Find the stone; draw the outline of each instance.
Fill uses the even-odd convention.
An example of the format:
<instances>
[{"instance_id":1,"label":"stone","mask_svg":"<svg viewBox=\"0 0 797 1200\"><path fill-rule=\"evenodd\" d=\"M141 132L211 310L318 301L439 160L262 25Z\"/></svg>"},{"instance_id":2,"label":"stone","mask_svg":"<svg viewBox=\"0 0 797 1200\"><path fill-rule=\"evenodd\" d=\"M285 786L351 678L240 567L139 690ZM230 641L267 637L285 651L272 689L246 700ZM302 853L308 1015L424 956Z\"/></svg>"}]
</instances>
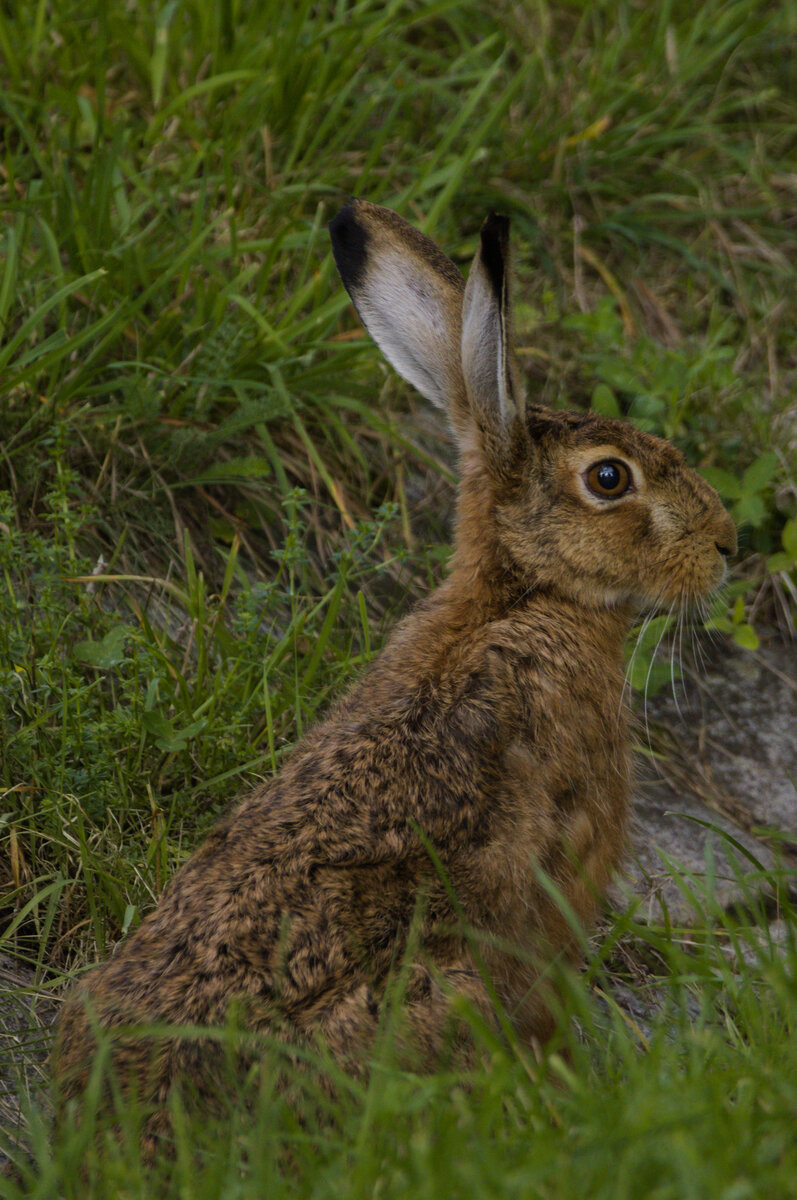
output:
<instances>
[{"instance_id":1,"label":"stone","mask_svg":"<svg viewBox=\"0 0 797 1200\"><path fill-rule=\"evenodd\" d=\"M669 688L647 701L647 723L641 721L638 735L646 753L641 755L626 870L610 894L610 902L623 907L636 902L639 918L688 926L701 919L701 911L683 893L691 878L698 891L705 890L708 863L713 865L713 902L723 908L747 903L771 889L765 873L774 869L781 854L787 870L794 866L797 847L797 650L774 637L754 653L724 643L708 650L704 672L689 671L684 682L676 685L677 701ZM680 887L668 860L679 864L685 874ZM649 733L650 747L643 745Z\"/></svg>"}]
</instances>

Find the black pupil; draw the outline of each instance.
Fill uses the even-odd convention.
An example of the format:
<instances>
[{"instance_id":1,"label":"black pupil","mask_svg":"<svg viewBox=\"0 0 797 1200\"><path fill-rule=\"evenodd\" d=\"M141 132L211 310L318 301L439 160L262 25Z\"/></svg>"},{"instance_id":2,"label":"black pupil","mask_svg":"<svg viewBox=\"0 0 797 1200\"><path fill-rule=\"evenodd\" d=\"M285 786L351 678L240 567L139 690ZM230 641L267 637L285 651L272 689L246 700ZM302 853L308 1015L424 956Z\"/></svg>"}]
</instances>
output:
<instances>
[{"instance_id":1,"label":"black pupil","mask_svg":"<svg viewBox=\"0 0 797 1200\"><path fill-rule=\"evenodd\" d=\"M597 475L597 480L601 488L606 491L612 491L616 489L620 483L621 477L619 469L614 465L610 463L605 463L599 467Z\"/></svg>"}]
</instances>

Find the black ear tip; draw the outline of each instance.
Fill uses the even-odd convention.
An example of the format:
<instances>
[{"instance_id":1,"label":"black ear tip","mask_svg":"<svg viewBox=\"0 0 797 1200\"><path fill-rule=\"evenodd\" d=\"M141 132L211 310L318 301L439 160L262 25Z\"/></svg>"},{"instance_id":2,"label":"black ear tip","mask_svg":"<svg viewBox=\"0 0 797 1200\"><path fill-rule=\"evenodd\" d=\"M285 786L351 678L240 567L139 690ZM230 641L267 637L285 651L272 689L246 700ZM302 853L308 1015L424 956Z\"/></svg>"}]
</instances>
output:
<instances>
[{"instance_id":1,"label":"black ear tip","mask_svg":"<svg viewBox=\"0 0 797 1200\"><path fill-rule=\"evenodd\" d=\"M328 225L335 262L343 283L349 291L358 284L364 274L367 257L368 234L357 213L356 201L352 200L341 209Z\"/></svg>"},{"instance_id":2,"label":"black ear tip","mask_svg":"<svg viewBox=\"0 0 797 1200\"><path fill-rule=\"evenodd\" d=\"M508 254L510 221L507 216L491 211L483 223L481 230L481 258L496 296L500 303L503 294L506 260Z\"/></svg>"},{"instance_id":3,"label":"black ear tip","mask_svg":"<svg viewBox=\"0 0 797 1200\"><path fill-rule=\"evenodd\" d=\"M482 239L486 238L498 239L504 247L509 236L510 224L510 218L504 214L501 214L491 210L488 214L483 223L481 231Z\"/></svg>"},{"instance_id":4,"label":"black ear tip","mask_svg":"<svg viewBox=\"0 0 797 1200\"><path fill-rule=\"evenodd\" d=\"M343 206L335 216L329 223L328 228L333 239L337 236L339 231L343 231L355 219L356 197L351 197Z\"/></svg>"}]
</instances>

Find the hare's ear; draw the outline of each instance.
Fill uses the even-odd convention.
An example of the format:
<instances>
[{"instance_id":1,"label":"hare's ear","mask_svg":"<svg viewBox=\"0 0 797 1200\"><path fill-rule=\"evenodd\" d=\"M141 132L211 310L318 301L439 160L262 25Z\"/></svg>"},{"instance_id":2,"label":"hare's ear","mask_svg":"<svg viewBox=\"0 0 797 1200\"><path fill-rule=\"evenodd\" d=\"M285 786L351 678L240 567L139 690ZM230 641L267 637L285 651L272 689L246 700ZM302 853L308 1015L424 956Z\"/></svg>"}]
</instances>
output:
<instances>
[{"instance_id":1,"label":"hare's ear","mask_svg":"<svg viewBox=\"0 0 797 1200\"><path fill-rule=\"evenodd\" d=\"M481 243L471 268L463 303L462 360L465 381L472 415L483 434L485 450L492 450L499 458L510 451L523 420L525 401L521 377L512 349L511 279L509 256L509 219L491 212L481 228Z\"/></svg>"},{"instance_id":2,"label":"hare's ear","mask_svg":"<svg viewBox=\"0 0 797 1200\"><path fill-rule=\"evenodd\" d=\"M364 325L391 364L430 401L448 412L456 433L464 434L469 422L460 354L462 298L465 286L461 273L433 242L392 211L361 200L354 200L342 209L329 225L335 262L343 282Z\"/></svg>"}]
</instances>

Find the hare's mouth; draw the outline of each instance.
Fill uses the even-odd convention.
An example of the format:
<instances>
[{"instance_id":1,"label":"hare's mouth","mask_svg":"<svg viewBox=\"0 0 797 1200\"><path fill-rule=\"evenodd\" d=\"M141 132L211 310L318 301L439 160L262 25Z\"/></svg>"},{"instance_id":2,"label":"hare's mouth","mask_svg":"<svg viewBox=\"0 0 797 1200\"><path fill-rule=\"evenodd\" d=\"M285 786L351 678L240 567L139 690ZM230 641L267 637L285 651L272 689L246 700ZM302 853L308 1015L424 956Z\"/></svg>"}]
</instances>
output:
<instances>
[{"instance_id":1,"label":"hare's mouth","mask_svg":"<svg viewBox=\"0 0 797 1200\"><path fill-rule=\"evenodd\" d=\"M723 584L728 574L727 560L734 551L731 546L713 540L697 539L691 534L680 539L654 565L654 571L649 581L649 601L664 609L690 610L694 605L707 601Z\"/></svg>"}]
</instances>

